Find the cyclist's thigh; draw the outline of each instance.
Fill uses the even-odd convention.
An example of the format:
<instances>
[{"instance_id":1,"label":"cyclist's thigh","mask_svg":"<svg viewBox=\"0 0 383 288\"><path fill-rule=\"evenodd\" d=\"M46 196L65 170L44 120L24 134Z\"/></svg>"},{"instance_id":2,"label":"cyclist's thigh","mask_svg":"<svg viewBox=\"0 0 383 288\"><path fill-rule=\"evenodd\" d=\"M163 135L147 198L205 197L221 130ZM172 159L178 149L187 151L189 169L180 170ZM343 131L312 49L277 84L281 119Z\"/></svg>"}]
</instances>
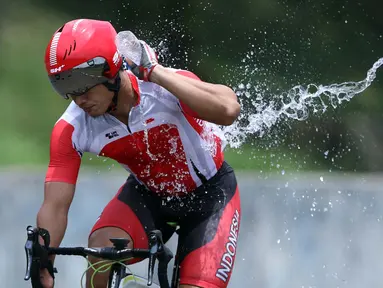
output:
<instances>
[{"instance_id":1,"label":"cyclist's thigh","mask_svg":"<svg viewBox=\"0 0 383 288\"><path fill-rule=\"evenodd\" d=\"M219 184L223 197L216 195L215 199L216 203L216 207L220 207L210 215L202 218L194 217L195 219L186 220L186 227L181 226L180 244L180 283L182 285L188 285L206 288L222 288L227 287L233 268L237 246L237 242L240 223L240 199L237 184L234 173L225 176L225 180ZM214 190L207 193L215 194ZM211 202L208 206L212 207Z\"/></svg>"},{"instance_id":2,"label":"cyclist's thigh","mask_svg":"<svg viewBox=\"0 0 383 288\"><path fill-rule=\"evenodd\" d=\"M113 199L109 202L92 228L89 238L89 246L111 246L110 238L127 238L132 240L130 247L146 249L148 246L148 240L147 236L150 231L154 229L159 229L163 232L164 240L170 238L173 231L157 220L162 218L158 209L161 206L156 202L161 201L152 194L148 194L148 191L135 180L131 175L126 182L119 190ZM134 259L128 263L135 263L141 259Z\"/></svg>"}]
</instances>

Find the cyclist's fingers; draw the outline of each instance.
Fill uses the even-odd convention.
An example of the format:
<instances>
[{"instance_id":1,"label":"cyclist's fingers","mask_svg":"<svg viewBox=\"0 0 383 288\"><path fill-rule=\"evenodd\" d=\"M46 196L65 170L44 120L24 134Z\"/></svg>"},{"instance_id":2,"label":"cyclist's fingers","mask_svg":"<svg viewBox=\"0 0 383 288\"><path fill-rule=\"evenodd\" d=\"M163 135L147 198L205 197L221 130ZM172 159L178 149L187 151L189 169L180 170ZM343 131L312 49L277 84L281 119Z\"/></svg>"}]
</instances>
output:
<instances>
[{"instance_id":1,"label":"cyclist's fingers","mask_svg":"<svg viewBox=\"0 0 383 288\"><path fill-rule=\"evenodd\" d=\"M54 282L53 277L52 277L47 269L43 269L41 270L40 271L40 281L43 287L46 288L53 288L54 286Z\"/></svg>"}]
</instances>

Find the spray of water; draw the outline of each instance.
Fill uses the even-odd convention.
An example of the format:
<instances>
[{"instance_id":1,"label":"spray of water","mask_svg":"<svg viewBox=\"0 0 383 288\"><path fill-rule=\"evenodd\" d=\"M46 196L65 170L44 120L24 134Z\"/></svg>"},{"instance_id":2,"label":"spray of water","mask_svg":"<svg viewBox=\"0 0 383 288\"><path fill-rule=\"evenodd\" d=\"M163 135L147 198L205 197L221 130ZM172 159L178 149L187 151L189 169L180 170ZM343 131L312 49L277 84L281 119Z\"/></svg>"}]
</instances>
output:
<instances>
[{"instance_id":1,"label":"spray of water","mask_svg":"<svg viewBox=\"0 0 383 288\"><path fill-rule=\"evenodd\" d=\"M229 145L241 154L241 145L253 139L266 139L273 136L275 128L279 131L277 137L271 141L277 145L283 143L283 137L278 137L282 134L286 136L284 132L279 129L281 125L289 125L290 121L304 121L317 114L323 114L331 108L337 108L357 95L363 93L372 83L375 79L377 70L383 65L383 58L377 60L368 71L365 79L354 82L350 81L325 85L316 83L307 85L303 84L296 85L287 90L276 87L281 83L289 83L291 80L310 83L311 79L300 75L296 80L288 79L273 72L280 65L285 64L291 67L298 65L304 69L303 65L294 61L295 57L294 51L290 51L285 47L278 45L266 50L251 43L249 51L238 65L219 66L220 70L221 83L225 83L233 88L241 102L242 112L237 121L229 127L221 127ZM127 31L120 32L116 40L121 53L138 62L139 56L138 50L134 52L135 43L139 39L144 40L155 49L158 54L161 63L166 66L188 69L189 65L199 66L203 59L195 60L189 57L189 53L198 52L198 54L208 56L211 47L179 46L183 42L179 40L190 36L182 25L183 21L176 21L180 11L176 11L174 17L169 19L159 18L156 25L162 33L156 33L147 29L133 29L136 37ZM265 66L260 56L282 50L285 58L279 54L275 55L275 67ZM299 148L296 144L291 144L292 153ZM338 152L344 154L343 150L351 149L347 145ZM267 143L266 150L274 144ZM328 151L323 150L326 160ZM179 49L175 49L175 39ZM322 148L329 149L326 147L317 147L318 151ZM348 135L340 135L341 138ZM257 143L258 147L263 144ZM273 88L277 88L276 93Z\"/></svg>"},{"instance_id":2,"label":"spray of water","mask_svg":"<svg viewBox=\"0 0 383 288\"><path fill-rule=\"evenodd\" d=\"M368 71L366 79L356 82L346 82L338 84L322 85L310 84L306 86L298 85L279 95L269 96L263 96L260 91L259 87L241 83L234 89L241 102L245 97L251 101L252 108L240 116L237 122L230 126L224 128L224 132L228 140L229 145L234 148L239 148L249 135L257 135L262 136L274 125L279 121L283 119L292 119L300 121L306 120L309 116L310 112L315 113L324 113L330 104L334 109L344 102L349 101L356 95L360 94L369 87L376 77L376 73L379 67L383 65L383 58L379 58Z\"/></svg>"},{"instance_id":3,"label":"spray of water","mask_svg":"<svg viewBox=\"0 0 383 288\"><path fill-rule=\"evenodd\" d=\"M310 112L315 113L324 113L330 104L334 109L346 101L350 101L354 96L363 92L370 86L376 77L376 73L378 69L383 63L383 58L379 58L368 71L365 79L357 82L345 82L338 84L323 85L311 84L305 86L301 85L297 85L289 90L278 95L274 95L270 96L263 93L265 89L262 85L255 86L250 83L245 84L241 83L234 89L241 102L245 99L249 100L252 107L241 114L238 120L232 125L228 127L222 127L229 145L233 148L239 148L249 136L255 134L261 137L273 126L283 119L291 119L302 121L308 119ZM140 46L136 37L131 31L122 31L117 36L116 43L123 55L131 59L136 63L139 63L140 55ZM157 43L157 52L164 58L171 59L174 57L169 57L165 40ZM257 73L258 69L250 69L250 65L246 65L245 74L250 75ZM250 52L245 59L251 59L256 56L254 52Z\"/></svg>"}]
</instances>

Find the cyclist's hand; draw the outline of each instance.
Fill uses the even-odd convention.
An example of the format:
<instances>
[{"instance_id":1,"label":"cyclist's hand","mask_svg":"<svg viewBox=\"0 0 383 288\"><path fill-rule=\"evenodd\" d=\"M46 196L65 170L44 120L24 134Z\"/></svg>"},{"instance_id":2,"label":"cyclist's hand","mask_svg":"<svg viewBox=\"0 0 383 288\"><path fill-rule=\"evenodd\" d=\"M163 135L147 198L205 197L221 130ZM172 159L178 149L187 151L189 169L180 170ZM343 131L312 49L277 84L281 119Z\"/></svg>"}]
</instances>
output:
<instances>
[{"instance_id":1,"label":"cyclist's hand","mask_svg":"<svg viewBox=\"0 0 383 288\"><path fill-rule=\"evenodd\" d=\"M139 40L141 49L141 58L140 65L136 65L130 61L128 59L128 64L129 64L133 73L136 76L140 79L146 81L150 81L150 76L153 70L158 64L158 59L156 54L154 50L145 42L141 40Z\"/></svg>"},{"instance_id":2,"label":"cyclist's hand","mask_svg":"<svg viewBox=\"0 0 383 288\"><path fill-rule=\"evenodd\" d=\"M53 288L54 286L54 280L50 273L49 273L48 269L45 268L40 270L40 281L43 287L46 288Z\"/></svg>"}]
</instances>

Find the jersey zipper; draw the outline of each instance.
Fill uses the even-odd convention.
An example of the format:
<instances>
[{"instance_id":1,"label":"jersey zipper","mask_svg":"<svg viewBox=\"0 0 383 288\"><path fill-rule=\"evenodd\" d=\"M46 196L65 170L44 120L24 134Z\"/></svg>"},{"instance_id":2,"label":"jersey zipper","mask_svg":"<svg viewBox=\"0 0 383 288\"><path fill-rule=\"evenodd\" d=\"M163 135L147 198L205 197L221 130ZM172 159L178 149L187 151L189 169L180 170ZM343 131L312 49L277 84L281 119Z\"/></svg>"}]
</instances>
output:
<instances>
[{"instance_id":1,"label":"jersey zipper","mask_svg":"<svg viewBox=\"0 0 383 288\"><path fill-rule=\"evenodd\" d=\"M132 134L131 130L129 126L129 124L127 124L126 127L130 134Z\"/></svg>"},{"instance_id":2,"label":"jersey zipper","mask_svg":"<svg viewBox=\"0 0 383 288\"><path fill-rule=\"evenodd\" d=\"M132 132L130 128L129 123L127 124L124 123L118 119L114 116L110 114L108 116L110 117L117 123L121 126L125 128L130 133L128 134L132 134Z\"/></svg>"},{"instance_id":3,"label":"jersey zipper","mask_svg":"<svg viewBox=\"0 0 383 288\"><path fill-rule=\"evenodd\" d=\"M192 160L190 158L190 161L192 165L193 169L197 176L200 180L203 183L201 184L206 184L208 182L207 178L203 174L196 166Z\"/></svg>"}]
</instances>

